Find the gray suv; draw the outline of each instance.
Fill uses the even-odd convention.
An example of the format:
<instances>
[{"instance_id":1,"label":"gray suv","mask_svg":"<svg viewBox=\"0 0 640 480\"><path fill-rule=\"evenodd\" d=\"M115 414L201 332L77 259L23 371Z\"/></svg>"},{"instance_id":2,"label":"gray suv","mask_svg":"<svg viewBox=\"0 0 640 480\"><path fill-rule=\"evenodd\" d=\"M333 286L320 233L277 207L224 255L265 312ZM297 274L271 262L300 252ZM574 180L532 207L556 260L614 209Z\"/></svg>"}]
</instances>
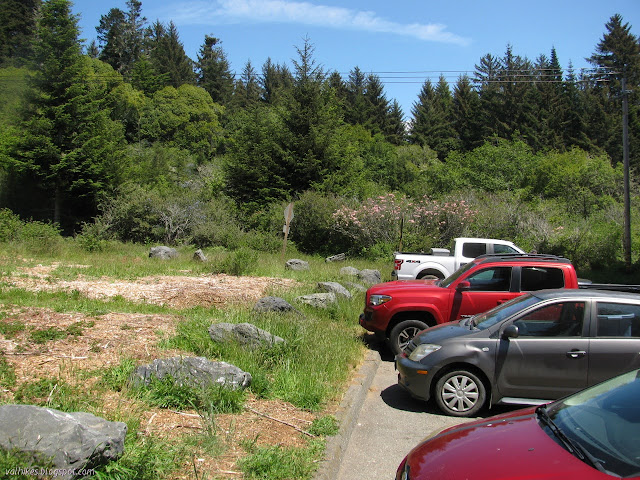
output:
<instances>
[{"instance_id":1,"label":"gray suv","mask_svg":"<svg viewBox=\"0 0 640 480\"><path fill-rule=\"evenodd\" d=\"M440 325L424 330L414 337L406 350L395 358L399 384L414 397L426 401L432 397L443 412L453 416L473 416L486 404L511 404L534 405L557 399L624 372L640 367L640 295L611 291L567 289L532 292L516 298L485 313L458 321Z\"/></svg>"}]
</instances>

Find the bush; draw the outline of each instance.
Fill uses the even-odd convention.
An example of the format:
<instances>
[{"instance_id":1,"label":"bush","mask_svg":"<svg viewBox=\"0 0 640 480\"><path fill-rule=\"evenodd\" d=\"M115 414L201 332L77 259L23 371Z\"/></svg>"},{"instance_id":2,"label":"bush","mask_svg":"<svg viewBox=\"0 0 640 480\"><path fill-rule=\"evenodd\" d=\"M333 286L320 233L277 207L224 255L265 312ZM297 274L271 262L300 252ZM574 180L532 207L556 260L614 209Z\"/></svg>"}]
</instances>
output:
<instances>
[{"instance_id":1,"label":"bush","mask_svg":"<svg viewBox=\"0 0 640 480\"><path fill-rule=\"evenodd\" d=\"M222 261L218 269L218 273L224 273L237 276L247 275L253 272L257 268L258 255L255 251L243 247L226 256Z\"/></svg>"},{"instance_id":2,"label":"bush","mask_svg":"<svg viewBox=\"0 0 640 480\"><path fill-rule=\"evenodd\" d=\"M306 191L294 205L294 216L291 226L289 238L295 242L298 249L303 253L328 255L350 250L352 244L350 238L338 235L334 228L333 213L344 205L344 200L332 195L325 195L312 191Z\"/></svg>"},{"instance_id":3,"label":"bush","mask_svg":"<svg viewBox=\"0 0 640 480\"><path fill-rule=\"evenodd\" d=\"M5 242L17 240L23 225L23 223L18 216L8 209L0 209L0 242Z\"/></svg>"}]
</instances>

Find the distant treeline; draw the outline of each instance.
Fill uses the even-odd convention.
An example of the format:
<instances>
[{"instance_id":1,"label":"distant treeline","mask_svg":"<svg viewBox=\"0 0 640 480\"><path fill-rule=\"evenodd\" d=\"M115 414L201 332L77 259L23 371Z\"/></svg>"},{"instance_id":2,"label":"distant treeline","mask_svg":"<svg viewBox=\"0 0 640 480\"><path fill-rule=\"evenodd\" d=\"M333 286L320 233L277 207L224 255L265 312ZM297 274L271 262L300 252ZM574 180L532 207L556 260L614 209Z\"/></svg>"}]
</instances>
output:
<instances>
[{"instance_id":1,"label":"distant treeline","mask_svg":"<svg viewBox=\"0 0 640 480\"><path fill-rule=\"evenodd\" d=\"M175 24L147 23L140 0L127 0L127 11L112 7L96 26L97 40L83 45L70 0L0 0L0 204L26 219L55 222L68 235L99 222L107 231L116 217L132 223L118 234L135 240L208 241L213 232L193 233L192 225L231 221L241 229L274 230L276 212L289 201L319 195L329 203L353 208L391 192L414 199L508 193L526 204L572 195L564 212L584 219L619 199L619 165L623 159L623 99L628 101L628 141L633 174L640 163L640 43L617 13L606 23L602 37L589 60L594 70L577 72L562 67L554 49L533 61L517 55L509 45L502 57L488 54L479 59L474 76L461 76L452 88L443 76L435 85L426 80L410 112L403 113L396 100L387 98L381 78L354 67L346 79L316 64L311 39L304 40L291 67L267 60L259 71L248 61L239 75L233 75L219 38L205 36L196 60L186 56ZM567 185L579 177L583 184Z\"/></svg>"}]
</instances>

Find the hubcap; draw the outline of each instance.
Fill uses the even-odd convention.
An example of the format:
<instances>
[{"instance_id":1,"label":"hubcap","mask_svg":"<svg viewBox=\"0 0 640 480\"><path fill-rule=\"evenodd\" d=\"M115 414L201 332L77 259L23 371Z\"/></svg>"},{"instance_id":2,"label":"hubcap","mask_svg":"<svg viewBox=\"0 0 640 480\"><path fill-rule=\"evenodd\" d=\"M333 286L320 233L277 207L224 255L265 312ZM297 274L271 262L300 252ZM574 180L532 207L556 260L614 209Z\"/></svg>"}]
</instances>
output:
<instances>
[{"instance_id":1,"label":"hubcap","mask_svg":"<svg viewBox=\"0 0 640 480\"><path fill-rule=\"evenodd\" d=\"M401 350L404 351L406 348L410 340L412 340L416 334L421 330L416 327L410 327L401 331L398 337L398 343Z\"/></svg>"},{"instance_id":2,"label":"hubcap","mask_svg":"<svg viewBox=\"0 0 640 480\"><path fill-rule=\"evenodd\" d=\"M441 394L443 401L452 411L461 412L468 411L476 405L480 394L478 386L471 378L465 375L455 375L447 380L443 387Z\"/></svg>"}]
</instances>

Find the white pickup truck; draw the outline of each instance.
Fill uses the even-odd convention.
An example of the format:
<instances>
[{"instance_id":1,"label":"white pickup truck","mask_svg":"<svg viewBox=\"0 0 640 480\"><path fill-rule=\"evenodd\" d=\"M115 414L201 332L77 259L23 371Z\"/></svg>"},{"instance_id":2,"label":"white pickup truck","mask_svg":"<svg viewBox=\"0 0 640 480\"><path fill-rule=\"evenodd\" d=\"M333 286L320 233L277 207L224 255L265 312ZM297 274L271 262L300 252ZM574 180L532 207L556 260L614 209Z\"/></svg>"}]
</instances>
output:
<instances>
[{"instance_id":1,"label":"white pickup truck","mask_svg":"<svg viewBox=\"0 0 640 480\"><path fill-rule=\"evenodd\" d=\"M526 253L511 242L503 240L476 238L455 238L454 243L454 250L453 255L448 248L431 248L431 254L419 253L405 253L395 252L394 257L394 269L391 276L398 280L406 280L419 279L430 276L442 279L447 277L459 268L473 259L484 254Z\"/></svg>"}]
</instances>

